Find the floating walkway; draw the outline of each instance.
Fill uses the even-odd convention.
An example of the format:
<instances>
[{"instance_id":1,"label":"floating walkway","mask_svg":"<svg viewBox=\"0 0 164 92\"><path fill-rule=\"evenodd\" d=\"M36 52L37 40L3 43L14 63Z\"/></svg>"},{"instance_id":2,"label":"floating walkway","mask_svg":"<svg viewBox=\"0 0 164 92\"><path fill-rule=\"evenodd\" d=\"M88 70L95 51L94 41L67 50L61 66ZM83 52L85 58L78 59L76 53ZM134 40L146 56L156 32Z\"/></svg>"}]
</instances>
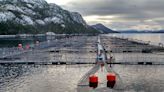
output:
<instances>
[{"instance_id":1,"label":"floating walkway","mask_svg":"<svg viewBox=\"0 0 164 92\"><path fill-rule=\"evenodd\" d=\"M96 62L95 66L85 74L79 82L78 84L77 91L78 92L92 92L90 91L97 92L101 92L103 89L103 92L109 92L114 90L117 89L118 84L119 86L118 82L115 81L121 81L121 79L119 75L111 68L113 67L108 66L107 62L106 61L108 60L106 56L107 56L105 50L105 49L102 44L100 40L100 37L98 37L97 48L97 59L95 60ZM103 76L105 78L100 78ZM103 71L104 68L104 73ZM107 76L107 81L106 79ZM109 62L111 62L110 60Z\"/></svg>"}]
</instances>

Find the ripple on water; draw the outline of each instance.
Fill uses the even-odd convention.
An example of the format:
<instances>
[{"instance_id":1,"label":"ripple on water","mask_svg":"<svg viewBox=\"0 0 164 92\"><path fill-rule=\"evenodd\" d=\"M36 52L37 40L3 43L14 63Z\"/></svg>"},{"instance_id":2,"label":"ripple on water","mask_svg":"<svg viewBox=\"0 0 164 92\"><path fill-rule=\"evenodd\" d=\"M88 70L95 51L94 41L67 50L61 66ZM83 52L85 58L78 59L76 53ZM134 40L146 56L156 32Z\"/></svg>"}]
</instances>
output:
<instances>
[{"instance_id":1,"label":"ripple on water","mask_svg":"<svg viewBox=\"0 0 164 92\"><path fill-rule=\"evenodd\" d=\"M9 79L3 78L4 79L0 78L3 80L4 83L2 88L2 85L0 88L0 92L37 92L64 92L69 91L67 92L72 92L76 90L78 80L80 79L85 72L91 68L90 65L77 65L73 66L30 66L22 67L18 70L24 73L18 74L20 75L15 78L10 77L9 81L5 81Z\"/></svg>"},{"instance_id":2,"label":"ripple on water","mask_svg":"<svg viewBox=\"0 0 164 92\"><path fill-rule=\"evenodd\" d=\"M132 65L133 66L129 65L118 65L114 66L115 71L119 74L122 79L124 87L124 90L134 90L134 92L163 92L164 90L164 71L160 71L163 70L164 68L163 66L155 66L157 65L153 66L154 65L150 66L146 66Z\"/></svg>"},{"instance_id":3,"label":"ripple on water","mask_svg":"<svg viewBox=\"0 0 164 92\"><path fill-rule=\"evenodd\" d=\"M13 67L9 66L0 66L0 74L1 72L0 79L0 92L75 92L76 90L77 84L78 82L81 78L88 70L92 68L92 66L90 65L74 65L64 66L66 65L60 66L39 66L29 65L31 66L23 65L18 65ZM120 76L123 83L123 84L118 86L114 92L160 92L164 91L164 78L163 80L164 75L164 71L162 71L164 68L163 66L153 66L127 65L114 65L113 68ZM119 88L123 88L120 91Z\"/></svg>"}]
</instances>

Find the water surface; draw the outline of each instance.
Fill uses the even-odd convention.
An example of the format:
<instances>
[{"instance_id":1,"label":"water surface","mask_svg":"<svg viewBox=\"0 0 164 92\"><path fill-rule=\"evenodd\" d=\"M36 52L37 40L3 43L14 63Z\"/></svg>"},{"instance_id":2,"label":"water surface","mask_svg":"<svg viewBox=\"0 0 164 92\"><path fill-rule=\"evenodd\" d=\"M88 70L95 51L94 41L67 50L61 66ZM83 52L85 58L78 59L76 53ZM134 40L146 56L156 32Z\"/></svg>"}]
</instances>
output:
<instances>
[{"instance_id":1,"label":"water surface","mask_svg":"<svg viewBox=\"0 0 164 92\"><path fill-rule=\"evenodd\" d=\"M146 42L149 41L154 44L158 45L159 43L163 43L164 45L164 34L162 34L154 33L156 34L148 33L143 34L145 33L139 33L137 34L110 34L107 36L116 36L126 38L130 38L139 40L146 41Z\"/></svg>"}]
</instances>

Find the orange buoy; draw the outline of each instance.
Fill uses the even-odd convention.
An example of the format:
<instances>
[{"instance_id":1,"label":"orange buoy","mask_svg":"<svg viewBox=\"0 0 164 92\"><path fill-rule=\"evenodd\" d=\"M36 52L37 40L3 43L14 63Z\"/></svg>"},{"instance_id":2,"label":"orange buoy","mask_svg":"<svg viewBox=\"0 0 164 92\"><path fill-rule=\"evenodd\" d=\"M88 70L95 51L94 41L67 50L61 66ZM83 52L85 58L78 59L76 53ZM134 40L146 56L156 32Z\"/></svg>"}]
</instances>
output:
<instances>
[{"instance_id":1,"label":"orange buoy","mask_svg":"<svg viewBox=\"0 0 164 92\"><path fill-rule=\"evenodd\" d=\"M116 75L113 73L108 73L107 78L107 87L112 88L113 88L116 82Z\"/></svg>"},{"instance_id":2,"label":"orange buoy","mask_svg":"<svg viewBox=\"0 0 164 92\"><path fill-rule=\"evenodd\" d=\"M89 87L96 88L97 88L98 84L98 77L95 75L93 75L89 77Z\"/></svg>"}]
</instances>

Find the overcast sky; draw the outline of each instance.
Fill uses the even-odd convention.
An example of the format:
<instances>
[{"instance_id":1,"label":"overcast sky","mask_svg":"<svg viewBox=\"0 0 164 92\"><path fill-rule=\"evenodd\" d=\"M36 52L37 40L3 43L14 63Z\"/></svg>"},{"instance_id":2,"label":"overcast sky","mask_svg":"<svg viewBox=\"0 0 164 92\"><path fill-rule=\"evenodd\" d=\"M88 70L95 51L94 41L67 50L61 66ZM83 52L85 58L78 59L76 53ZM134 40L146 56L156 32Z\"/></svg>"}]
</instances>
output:
<instances>
[{"instance_id":1,"label":"overcast sky","mask_svg":"<svg viewBox=\"0 0 164 92\"><path fill-rule=\"evenodd\" d=\"M70 11L76 11L82 14L84 19L86 20L88 24L93 25L91 24L102 23L110 28L117 30L135 29L146 30L157 30L164 29L164 0L46 0L50 3L55 3L66 9Z\"/></svg>"}]
</instances>

